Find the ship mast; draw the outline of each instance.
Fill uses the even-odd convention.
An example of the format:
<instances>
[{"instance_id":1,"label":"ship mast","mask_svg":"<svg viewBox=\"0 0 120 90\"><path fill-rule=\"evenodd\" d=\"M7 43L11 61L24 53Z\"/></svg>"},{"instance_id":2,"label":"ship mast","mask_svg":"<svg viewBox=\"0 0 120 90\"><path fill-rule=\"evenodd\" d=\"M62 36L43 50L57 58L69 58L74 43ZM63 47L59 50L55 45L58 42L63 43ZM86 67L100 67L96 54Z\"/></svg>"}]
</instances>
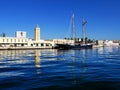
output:
<instances>
[{"instance_id":1,"label":"ship mast","mask_svg":"<svg viewBox=\"0 0 120 90\"><path fill-rule=\"evenodd\" d=\"M82 18L82 34L83 40L83 44L85 44L85 24L88 22L83 19L85 18Z\"/></svg>"},{"instance_id":2,"label":"ship mast","mask_svg":"<svg viewBox=\"0 0 120 90\"><path fill-rule=\"evenodd\" d=\"M72 36L73 40L75 40L76 34L75 27L74 14L73 12L72 19Z\"/></svg>"}]
</instances>

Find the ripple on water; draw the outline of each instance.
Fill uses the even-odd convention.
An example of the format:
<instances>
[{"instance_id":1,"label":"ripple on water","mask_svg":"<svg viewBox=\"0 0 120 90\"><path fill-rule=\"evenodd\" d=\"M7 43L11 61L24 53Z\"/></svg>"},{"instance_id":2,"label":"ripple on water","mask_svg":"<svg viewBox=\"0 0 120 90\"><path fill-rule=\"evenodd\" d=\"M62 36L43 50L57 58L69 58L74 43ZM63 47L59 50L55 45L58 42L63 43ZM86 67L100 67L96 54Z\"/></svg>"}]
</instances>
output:
<instances>
[{"instance_id":1,"label":"ripple on water","mask_svg":"<svg viewBox=\"0 0 120 90\"><path fill-rule=\"evenodd\" d=\"M27 90L32 89L57 89L55 90L62 89L71 89L76 90L74 89L89 90L103 90L101 89L119 90L120 88L120 56L118 48L103 48L99 50L99 47L98 49L82 50L60 50L62 51L56 50L38 50L18 51L4 51L4 56L0 50L0 54L2 57L0 60L0 89L12 90L15 89ZM6 54L5 53L13 53L8 55Z\"/></svg>"}]
</instances>

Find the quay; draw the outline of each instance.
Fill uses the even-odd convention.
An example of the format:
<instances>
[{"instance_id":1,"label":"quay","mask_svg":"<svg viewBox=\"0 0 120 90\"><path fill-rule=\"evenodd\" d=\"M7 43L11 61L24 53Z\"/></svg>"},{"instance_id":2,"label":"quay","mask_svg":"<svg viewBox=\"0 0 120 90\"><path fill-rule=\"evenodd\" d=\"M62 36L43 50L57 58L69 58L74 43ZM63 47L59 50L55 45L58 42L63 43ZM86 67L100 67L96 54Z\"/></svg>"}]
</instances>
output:
<instances>
[{"instance_id":1,"label":"quay","mask_svg":"<svg viewBox=\"0 0 120 90\"><path fill-rule=\"evenodd\" d=\"M30 50L33 49L31 50L36 49L53 49L53 47L51 46L47 46L43 47L0 47L0 50Z\"/></svg>"},{"instance_id":2,"label":"quay","mask_svg":"<svg viewBox=\"0 0 120 90\"><path fill-rule=\"evenodd\" d=\"M93 48L98 48L103 47L103 45L93 45Z\"/></svg>"},{"instance_id":3,"label":"quay","mask_svg":"<svg viewBox=\"0 0 120 90\"><path fill-rule=\"evenodd\" d=\"M45 40L41 40L40 35L40 27L37 25L34 30L34 37L33 39L29 38L28 39L25 31L16 31L16 33L15 37L7 37L4 35L0 36L0 50L22 50L37 49L55 49L56 45L63 45L61 46L66 45L64 46L70 45L74 43L74 40L72 39L59 39ZM93 45L95 44L93 44L92 48L98 48L106 46L120 46L120 41L118 42L119 41L115 42L117 41L112 41L98 40L97 44ZM80 39L79 43L81 41Z\"/></svg>"}]
</instances>

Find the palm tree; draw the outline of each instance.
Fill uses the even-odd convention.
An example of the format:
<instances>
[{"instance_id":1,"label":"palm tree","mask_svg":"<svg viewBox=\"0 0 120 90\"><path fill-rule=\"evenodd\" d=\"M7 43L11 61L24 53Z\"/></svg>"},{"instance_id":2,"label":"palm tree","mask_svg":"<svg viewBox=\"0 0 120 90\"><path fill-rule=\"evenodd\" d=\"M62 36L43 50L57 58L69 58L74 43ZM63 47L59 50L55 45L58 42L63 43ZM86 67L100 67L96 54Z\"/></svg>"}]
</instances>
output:
<instances>
[{"instance_id":1,"label":"palm tree","mask_svg":"<svg viewBox=\"0 0 120 90\"><path fill-rule=\"evenodd\" d=\"M96 40L96 45L98 45L98 40Z\"/></svg>"},{"instance_id":2,"label":"palm tree","mask_svg":"<svg viewBox=\"0 0 120 90\"><path fill-rule=\"evenodd\" d=\"M83 38L81 38L81 43L83 43Z\"/></svg>"},{"instance_id":3,"label":"palm tree","mask_svg":"<svg viewBox=\"0 0 120 90\"><path fill-rule=\"evenodd\" d=\"M66 38L69 40L70 40L70 38Z\"/></svg>"},{"instance_id":4,"label":"palm tree","mask_svg":"<svg viewBox=\"0 0 120 90\"><path fill-rule=\"evenodd\" d=\"M2 36L5 37L6 37L5 33L3 33Z\"/></svg>"},{"instance_id":5,"label":"palm tree","mask_svg":"<svg viewBox=\"0 0 120 90\"><path fill-rule=\"evenodd\" d=\"M89 38L85 37L85 43L88 43L88 39Z\"/></svg>"}]
</instances>

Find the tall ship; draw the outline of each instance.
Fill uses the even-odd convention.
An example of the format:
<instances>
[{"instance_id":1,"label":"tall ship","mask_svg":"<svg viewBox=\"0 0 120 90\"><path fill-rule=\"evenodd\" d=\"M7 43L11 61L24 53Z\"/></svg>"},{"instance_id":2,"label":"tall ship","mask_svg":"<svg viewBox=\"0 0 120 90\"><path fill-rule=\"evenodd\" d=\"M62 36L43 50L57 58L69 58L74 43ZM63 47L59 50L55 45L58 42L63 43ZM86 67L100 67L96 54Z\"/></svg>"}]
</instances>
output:
<instances>
[{"instance_id":1,"label":"tall ship","mask_svg":"<svg viewBox=\"0 0 120 90\"><path fill-rule=\"evenodd\" d=\"M76 35L75 28L74 17L74 13L72 16L72 35L73 43L67 44L56 44L55 48L58 49L90 49L94 46L92 44L86 43L85 42L85 36L86 38L85 31L85 26L87 22L83 19L85 18L82 18L82 36L83 40L82 43L78 42L76 42Z\"/></svg>"}]
</instances>

